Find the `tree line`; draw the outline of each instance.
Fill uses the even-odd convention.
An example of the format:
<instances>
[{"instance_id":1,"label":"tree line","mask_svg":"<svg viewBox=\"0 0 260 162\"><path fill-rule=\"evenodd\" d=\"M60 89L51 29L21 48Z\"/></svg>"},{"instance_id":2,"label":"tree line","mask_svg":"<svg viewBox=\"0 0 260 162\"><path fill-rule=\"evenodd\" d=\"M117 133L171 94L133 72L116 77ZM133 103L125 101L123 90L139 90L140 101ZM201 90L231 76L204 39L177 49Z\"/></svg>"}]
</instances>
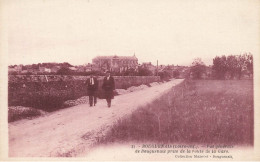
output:
<instances>
[{"instance_id":1,"label":"tree line","mask_svg":"<svg viewBox=\"0 0 260 162\"><path fill-rule=\"evenodd\" d=\"M253 75L253 55L250 53L243 53L245 54L235 55L228 55L216 56L213 60L213 64L211 68L210 78L215 79L232 79L236 78L240 80L243 75L247 75L250 79ZM194 79L200 79L204 76L202 75L207 75L207 70L206 72L207 67L204 63L200 58L196 58L192 63L190 70L190 73Z\"/></svg>"},{"instance_id":2,"label":"tree line","mask_svg":"<svg viewBox=\"0 0 260 162\"><path fill-rule=\"evenodd\" d=\"M243 72L250 75L253 75L253 55L250 53L246 53L242 55L230 55L226 56L224 55L220 57L216 56L213 60L213 64L212 68L214 72L214 77L217 79L222 79L227 78L232 79L236 76L239 80L240 79L243 73Z\"/></svg>"}]
</instances>

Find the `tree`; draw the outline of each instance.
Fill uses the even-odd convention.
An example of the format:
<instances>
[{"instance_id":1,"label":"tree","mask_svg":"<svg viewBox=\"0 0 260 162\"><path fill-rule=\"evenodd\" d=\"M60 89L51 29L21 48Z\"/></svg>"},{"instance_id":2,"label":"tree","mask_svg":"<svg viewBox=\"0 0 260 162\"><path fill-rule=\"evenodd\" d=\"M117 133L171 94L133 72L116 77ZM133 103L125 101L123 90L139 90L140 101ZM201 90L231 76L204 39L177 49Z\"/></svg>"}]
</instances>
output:
<instances>
[{"instance_id":1,"label":"tree","mask_svg":"<svg viewBox=\"0 0 260 162\"><path fill-rule=\"evenodd\" d=\"M192 63L191 68L190 70L193 77L193 79L200 79L202 78L202 74L205 72L206 68L205 64L204 63L201 59L202 58L196 58Z\"/></svg>"},{"instance_id":2,"label":"tree","mask_svg":"<svg viewBox=\"0 0 260 162\"><path fill-rule=\"evenodd\" d=\"M60 75L71 75L73 72L67 67L63 67L57 71L57 74Z\"/></svg>"},{"instance_id":3,"label":"tree","mask_svg":"<svg viewBox=\"0 0 260 162\"><path fill-rule=\"evenodd\" d=\"M173 74L173 78L178 78L180 76L180 72L177 70L175 70L171 73Z\"/></svg>"},{"instance_id":4,"label":"tree","mask_svg":"<svg viewBox=\"0 0 260 162\"><path fill-rule=\"evenodd\" d=\"M39 69L39 64L32 64L32 69L35 69L33 70L38 69Z\"/></svg>"},{"instance_id":5,"label":"tree","mask_svg":"<svg viewBox=\"0 0 260 162\"><path fill-rule=\"evenodd\" d=\"M159 75L161 80L166 80L170 78L170 73L166 71L161 71L157 73L159 74L157 75Z\"/></svg>"},{"instance_id":6,"label":"tree","mask_svg":"<svg viewBox=\"0 0 260 162\"><path fill-rule=\"evenodd\" d=\"M65 62L60 64L62 65L60 66L65 67L74 67L72 65L67 62Z\"/></svg>"},{"instance_id":7,"label":"tree","mask_svg":"<svg viewBox=\"0 0 260 162\"><path fill-rule=\"evenodd\" d=\"M239 62L238 57L233 55L229 55L227 58L226 62L227 68L227 70L229 73L232 80L237 73L238 75L239 67Z\"/></svg>"},{"instance_id":8,"label":"tree","mask_svg":"<svg viewBox=\"0 0 260 162\"><path fill-rule=\"evenodd\" d=\"M153 75L152 71L149 70L149 69L141 67L139 67L138 70L138 75L141 76L149 76Z\"/></svg>"},{"instance_id":9,"label":"tree","mask_svg":"<svg viewBox=\"0 0 260 162\"><path fill-rule=\"evenodd\" d=\"M213 60L213 65L212 69L214 70L214 77L217 79L224 79L227 75L227 73L230 77L230 79L233 79L236 75L238 79L240 79L242 75L242 72L246 70L247 71L251 74L253 74L253 58L252 54L249 53L249 54L246 53L242 55L231 55L219 57L217 55Z\"/></svg>"},{"instance_id":10,"label":"tree","mask_svg":"<svg viewBox=\"0 0 260 162\"><path fill-rule=\"evenodd\" d=\"M135 69L131 68L129 69L128 69L122 74L125 76L132 76L136 75L136 73Z\"/></svg>"},{"instance_id":11,"label":"tree","mask_svg":"<svg viewBox=\"0 0 260 162\"><path fill-rule=\"evenodd\" d=\"M244 55L245 59L245 64L247 71L248 69L249 74L251 74L252 76L253 72L253 56L250 52L249 54L245 53Z\"/></svg>"},{"instance_id":12,"label":"tree","mask_svg":"<svg viewBox=\"0 0 260 162\"><path fill-rule=\"evenodd\" d=\"M227 67L226 63L227 59L225 55L224 55L221 57L216 56L213 60L213 67L212 65L213 72L213 76L217 79L224 79L225 75L227 71Z\"/></svg>"},{"instance_id":13,"label":"tree","mask_svg":"<svg viewBox=\"0 0 260 162\"><path fill-rule=\"evenodd\" d=\"M243 67L247 66L246 65L246 56L244 55L230 55L229 57L228 55L227 63L228 71L231 75L231 79L235 78L233 77L236 76L237 76L239 80L241 78Z\"/></svg>"}]
</instances>

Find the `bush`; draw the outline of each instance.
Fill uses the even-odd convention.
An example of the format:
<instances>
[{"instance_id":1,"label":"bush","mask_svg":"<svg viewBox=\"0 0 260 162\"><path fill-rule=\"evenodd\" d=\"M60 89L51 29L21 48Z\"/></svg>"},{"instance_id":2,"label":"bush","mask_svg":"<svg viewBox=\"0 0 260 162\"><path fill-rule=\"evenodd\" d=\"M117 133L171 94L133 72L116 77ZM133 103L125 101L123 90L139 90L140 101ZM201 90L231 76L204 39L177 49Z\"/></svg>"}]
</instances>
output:
<instances>
[{"instance_id":1,"label":"bush","mask_svg":"<svg viewBox=\"0 0 260 162\"><path fill-rule=\"evenodd\" d=\"M173 73L173 78L178 78L180 76L180 72L178 70L174 70Z\"/></svg>"},{"instance_id":2,"label":"bush","mask_svg":"<svg viewBox=\"0 0 260 162\"><path fill-rule=\"evenodd\" d=\"M153 72L146 68L139 67L138 72L138 74L136 75L141 76L152 76L153 74Z\"/></svg>"},{"instance_id":3,"label":"bush","mask_svg":"<svg viewBox=\"0 0 260 162\"><path fill-rule=\"evenodd\" d=\"M191 75L192 73L192 78L195 79L200 79L202 78L202 74L205 72L206 68L205 64L202 62L200 58L197 58L196 60L195 58L190 69Z\"/></svg>"},{"instance_id":4,"label":"bush","mask_svg":"<svg viewBox=\"0 0 260 162\"><path fill-rule=\"evenodd\" d=\"M43 114L44 113L39 110L29 107L16 106L12 106L8 108L8 122L11 122L22 119L35 117L39 116Z\"/></svg>"}]
</instances>

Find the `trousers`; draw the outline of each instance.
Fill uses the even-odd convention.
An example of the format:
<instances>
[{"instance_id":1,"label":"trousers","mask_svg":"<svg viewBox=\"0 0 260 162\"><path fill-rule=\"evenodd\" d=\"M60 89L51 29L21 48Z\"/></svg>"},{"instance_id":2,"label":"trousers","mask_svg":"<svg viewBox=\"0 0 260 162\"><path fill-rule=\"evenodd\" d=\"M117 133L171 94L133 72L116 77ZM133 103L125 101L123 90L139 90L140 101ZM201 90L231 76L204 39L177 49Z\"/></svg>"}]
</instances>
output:
<instances>
[{"instance_id":1,"label":"trousers","mask_svg":"<svg viewBox=\"0 0 260 162\"><path fill-rule=\"evenodd\" d=\"M97 98L96 95L89 95L89 102L90 106L92 106L94 102L94 106L95 106L97 102Z\"/></svg>"}]
</instances>

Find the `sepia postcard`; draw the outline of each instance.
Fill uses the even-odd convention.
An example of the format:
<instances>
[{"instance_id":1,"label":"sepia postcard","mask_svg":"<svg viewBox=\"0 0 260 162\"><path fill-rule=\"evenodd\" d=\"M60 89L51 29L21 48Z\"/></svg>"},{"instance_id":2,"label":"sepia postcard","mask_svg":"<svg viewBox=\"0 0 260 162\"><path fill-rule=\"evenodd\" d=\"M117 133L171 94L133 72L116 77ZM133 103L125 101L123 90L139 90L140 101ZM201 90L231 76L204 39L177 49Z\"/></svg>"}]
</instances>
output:
<instances>
[{"instance_id":1,"label":"sepia postcard","mask_svg":"<svg viewBox=\"0 0 260 162\"><path fill-rule=\"evenodd\" d=\"M260 65L260 0L210 0L163 0L76 0L1 0L0 5L0 117L0 161L128 161L260 161L260 105L259 101Z\"/></svg>"}]
</instances>

